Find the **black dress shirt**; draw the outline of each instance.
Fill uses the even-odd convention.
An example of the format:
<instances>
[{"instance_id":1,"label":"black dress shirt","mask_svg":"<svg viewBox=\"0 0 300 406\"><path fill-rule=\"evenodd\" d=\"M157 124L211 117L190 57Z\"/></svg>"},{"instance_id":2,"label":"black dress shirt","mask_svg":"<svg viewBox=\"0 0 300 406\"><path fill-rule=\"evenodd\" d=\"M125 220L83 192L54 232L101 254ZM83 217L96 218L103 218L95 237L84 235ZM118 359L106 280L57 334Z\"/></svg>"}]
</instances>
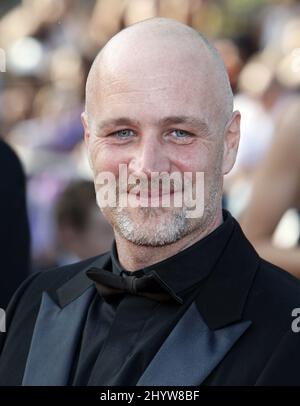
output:
<instances>
[{"instance_id":1,"label":"black dress shirt","mask_svg":"<svg viewBox=\"0 0 300 406\"><path fill-rule=\"evenodd\" d=\"M164 341L195 297L200 282L212 272L217 262L221 257L234 228L234 222L230 214L224 210L223 215L224 221L219 227L206 237L173 256L153 265L129 274L140 277L154 270L168 287L169 290L176 294L167 301L160 301L127 293L112 302L105 301L97 291L91 302L83 332L77 359L74 363L73 372L69 384L74 385L111 386L128 385L135 385L150 362ZM126 272L119 263L115 243L113 243L110 262L106 268L107 272L119 274ZM181 299L176 301L176 296Z\"/></svg>"}]
</instances>

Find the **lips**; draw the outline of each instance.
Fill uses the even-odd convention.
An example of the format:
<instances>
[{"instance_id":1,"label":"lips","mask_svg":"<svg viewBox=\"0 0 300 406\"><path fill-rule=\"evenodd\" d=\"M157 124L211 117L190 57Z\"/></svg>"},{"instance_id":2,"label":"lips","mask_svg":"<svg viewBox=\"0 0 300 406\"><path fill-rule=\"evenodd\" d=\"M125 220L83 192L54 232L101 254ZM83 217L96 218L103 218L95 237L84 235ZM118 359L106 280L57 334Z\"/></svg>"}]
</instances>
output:
<instances>
[{"instance_id":1,"label":"lips","mask_svg":"<svg viewBox=\"0 0 300 406\"><path fill-rule=\"evenodd\" d=\"M162 191L159 191L159 193L152 193L150 189L149 191L147 190L143 191L137 190L136 192L133 190L132 190L127 193L133 195L134 195L138 198L150 198L148 199L155 198L161 198L165 196L171 196L174 194L174 190L172 190L168 193L162 193Z\"/></svg>"}]
</instances>

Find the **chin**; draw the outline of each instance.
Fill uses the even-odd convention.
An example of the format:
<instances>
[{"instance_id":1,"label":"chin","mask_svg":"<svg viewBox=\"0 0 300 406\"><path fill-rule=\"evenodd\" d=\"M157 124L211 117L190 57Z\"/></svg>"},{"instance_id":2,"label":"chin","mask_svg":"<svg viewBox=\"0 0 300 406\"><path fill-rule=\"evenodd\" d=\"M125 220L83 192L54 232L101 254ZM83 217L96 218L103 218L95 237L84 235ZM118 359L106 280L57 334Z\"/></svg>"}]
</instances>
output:
<instances>
[{"instance_id":1,"label":"chin","mask_svg":"<svg viewBox=\"0 0 300 406\"><path fill-rule=\"evenodd\" d=\"M161 247L173 244L181 238L181 235L175 236L170 236L168 232L164 233L157 234L156 232L150 233L148 229L146 233L141 233L137 231L131 234L122 234L125 239L130 242L136 245L146 247Z\"/></svg>"},{"instance_id":2,"label":"chin","mask_svg":"<svg viewBox=\"0 0 300 406\"><path fill-rule=\"evenodd\" d=\"M144 208L140 213L140 209L132 214L129 210L119 212L114 219L114 225L115 227L123 238L139 246L158 247L172 244L181 239L191 231L192 225L190 221L186 219L183 212L176 209L176 213L172 210L168 209L162 208L161 209L157 208L153 209L147 208L147 214Z\"/></svg>"}]
</instances>

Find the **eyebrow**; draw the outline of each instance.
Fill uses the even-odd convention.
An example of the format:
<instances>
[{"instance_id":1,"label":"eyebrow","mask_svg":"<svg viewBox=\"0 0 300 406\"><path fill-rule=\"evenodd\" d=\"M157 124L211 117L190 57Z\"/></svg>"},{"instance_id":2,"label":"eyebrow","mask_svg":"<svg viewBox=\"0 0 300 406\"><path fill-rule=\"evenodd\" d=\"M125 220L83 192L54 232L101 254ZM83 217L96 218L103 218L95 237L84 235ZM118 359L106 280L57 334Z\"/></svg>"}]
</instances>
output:
<instances>
[{"instance_id":1,"label":"eyebrow","mask_svg":"<svg viewBox=\"0 0 300 406\"><path fill-rule=\"evenodd\" d=\"M118 126L130 126L134 125L135 126L139 126L140 124L140 122L139 121L130 119L126 117L119 117L121 118L110 119L104 120L100 122L97 126L97 130L100 131L104 130L104 129L113 127Z\"/></svg>"},{"instance_id":2,"label":"eyebrow","mask_svg":"<svg viewBox=\"0 0 300 406\"><path fill-rule=\"evenodd\" d=\"M167 126L183 124L190 125L191 127L198 128L202 133L209 134L210 132L208 124L202 119L194 117L187 116L181 115L183 116L171 116L165 117L159 120L157 125L163 126ZM105 129L114 127L119 126L129 126L127 127L133 126L137 127L142 124L137 120L133 120L127 117L120 117L118 118L109 119L101 121L97 126L97 131L102 131Z\"/></svg>"},{"instance_id":3,"label":"eyebrow","mask_svg":"<svg viewBox=\"0 0 300 406\"><path fill-rule=\"evenodd\" d=\"M163 126L174 125L185 124L195 128L195 127L199 129L201 132L209 134L210 133L208 124L202 119L194 117L188 116L171 116L163 118L159 122L159 124Z\"/></svg>"}]
</instances>

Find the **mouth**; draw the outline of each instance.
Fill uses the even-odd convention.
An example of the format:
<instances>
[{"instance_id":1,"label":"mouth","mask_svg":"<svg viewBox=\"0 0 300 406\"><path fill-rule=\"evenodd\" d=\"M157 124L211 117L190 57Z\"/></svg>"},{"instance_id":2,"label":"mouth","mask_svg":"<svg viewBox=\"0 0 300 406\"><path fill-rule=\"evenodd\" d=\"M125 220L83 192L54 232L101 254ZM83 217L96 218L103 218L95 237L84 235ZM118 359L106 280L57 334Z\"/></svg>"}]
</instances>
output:
<instances>
[{"instance_id":1,"label":"mouth","mask_svg":"<svg viewBox=\"0 0 300 406\"><path fill-rule=\"evenodd\" d=\"M139 191L135 193L131 192L131 194L129 193L135 201L138 206L145 207L171 207L172 205L172 199L174 195L174 190L173 190L169 192L171 193L162 193L161 191L158 193L151 193L151 191Z\"/></svg>"},{"instance_id":2,"label":"mouth","mask_svg":"<svg viewBox=\"0 0 300 406\"><path fill-rule=\"evenodd\" d=\"M154 193L150 191L139 191L137 194L138 197L158 198L161 198L165 196L170 196L174 194L174 191L170 191L169 193L162 193L162 191L159 191L159 193Z\"/></svg>"}]
</instances>

